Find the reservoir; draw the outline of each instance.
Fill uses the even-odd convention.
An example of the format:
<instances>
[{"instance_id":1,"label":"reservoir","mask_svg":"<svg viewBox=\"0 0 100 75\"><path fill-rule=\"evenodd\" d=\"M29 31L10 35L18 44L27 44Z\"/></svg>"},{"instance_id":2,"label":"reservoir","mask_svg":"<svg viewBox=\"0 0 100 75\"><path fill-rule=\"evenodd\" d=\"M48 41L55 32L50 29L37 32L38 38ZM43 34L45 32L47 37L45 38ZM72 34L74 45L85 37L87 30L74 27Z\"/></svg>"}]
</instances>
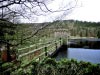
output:
<instances>
[{"instance_id":1,"label":"reservoir","mask_svg":"<svg viewBox=\"0 0 100 75\"><path fill-rule=\"evenodd\" d=\"M72 59L76 59L78 61L82 61L94 63L98 64L99 63L100 65L100 47L99 49L100 45L100 39L99 42L96 40L91 40L87 41L89 40L82 41L84 40L80 41L79 39L77 40L79 41L75 40L75 46L71 45L73 46L67 46L69 47L65 50L61 51L60 50L56 57L56 60L60 60L62 58ZM74 43L74 40L70 40L73 41ZM77 41L78 43L78 44L77 46ZM82 46L81 44L82 42Z\"/></svg>"}]
</instances>

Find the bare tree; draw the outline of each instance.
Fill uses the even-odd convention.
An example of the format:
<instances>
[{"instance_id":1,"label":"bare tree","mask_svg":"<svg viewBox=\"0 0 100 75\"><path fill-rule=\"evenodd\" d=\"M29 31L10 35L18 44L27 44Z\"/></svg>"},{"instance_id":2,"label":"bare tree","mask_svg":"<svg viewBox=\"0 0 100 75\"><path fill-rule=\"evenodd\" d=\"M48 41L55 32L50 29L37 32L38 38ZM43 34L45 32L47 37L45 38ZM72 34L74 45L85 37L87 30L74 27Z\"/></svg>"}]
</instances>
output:
<instances>
[{"instance_id":1,"label":"bare tree","mask_svg":"<svg viewBox=\"0 0 100 75\"><path fill-rule=\"evenodd\" d=\"M14 23L14 17L18 17L18 16L20 17L21 16L25 18L30 18L29 14L30 15L38 15L36 16L45 15L51 13L60 12L64 12L58 16L57 15L54 19L54 21L61 19L69 13L71 13L69 12L73 10L72 9L76 7L77 3L77 0L72 0L68 2L65 2L67 3L63 6L62 4L59 8L60 9L54 10L49 8L48 5L49 4L53 1L51 0L0 0L0 8L1 12L0 17L4 19L11 20L13 20ZM31 34L29 34L31 35L22 39L24 40L28 39L32 37L36 34L41 30L46 27L50 25L51 24L44 24L42 28L37 28L39 29L35 32ZM56 0L52 0L54 1Z\"/></svg>"},{"instance_id":2,"label":"bare tree","mask_svg":"<svg viewBox=\"0 0 100 75\"><path fill-rule=\"evenodd\" d=\"M9 13L6 13L6 15L13 14L11 13L16 13L16 14L25 18L29 18L28 19L34 15L37 16L43 15L47 15L51 13L60 12L62 12L62 10L64 14L62 15L66 15L65 14L64 12L68 13L66 12L70 10L71 10L76 7L77 1L78 0L70 0L72 1L68 0L68 3L67 0L66 1L65 5L60 5L58 9L54 10L48 6L49 4L55 1L56 0L0 0L0 8L1 12L0 17L4 18L5 15L5 11L4 12L5 9L9 11Z\"/></svg>"},{"instance_id":3,"label":"bare tree","mask_svg":"<svg viewBox=\"0 0 100 75\"><path fill-rule=\"evenodd\" d=\"M17 17L22 17L30 19L34 15L37 16L43 15L43 16L57 12L63 12L63 13L59 15L61 16L56 16L54 19L54 21L62 19L62 18L68 14L71 9L72 12L72 9L76 7L77 3L77 0L72 0L68 2L65 3L67 4L63 6L63 3L61 6L60 5L58 9L54 10L49 7L51 6L48 6L49 4L55 1L56 0L0 0L0 18L3 19L4 19L14 22L14 18ZM51 23L44 23L44 25L36 30L34 33L30 34L30 36L25 37L20 41L23 41L31 38L35 35L40 31L48 26L53 24L54 23L49 24ZM0 42L6 43L7 44L8 54L9 52L9 48L10 44L12 46L17 46L21 44L21 42L17 43L18 44L13 44L9 43L9 40L7 41L1 39ZM74 6L73 4L74 1ZM9 57L8 59L10 59Z\"/></svg>"},{"instance_id":4,"label":"bare tree","mask_svg":"<svg viewBox=\"0 0 100 75\"><path fill-rule=\"evenodd\" d=\"M73 10L72 9L76 7L77 3L77 0L70 0L72 1L68 0L68 3L67 1L63 7L63 5L59 6L59 9L55 10L49 8L51 7L47 6L52 2L56 0L0 0L0 9L1 15L0 13L0 18L9 20L13 20L14 23L14 17L18 17L22 16L22 17L30 19L28 18L32 17L28 15L38 15L36 16L44 15L57 12L64 12L58 16L58 14L54 19L54 21L57 20L64 18L68 13L71 13L69 12ZM40 31L38 30L40 30L48 26L48 24L44 25L41 29L40 27L35 33L28 37L24 39L24 40L28 38L33 36L34 35Z\"/></svg>"}]
</instances>

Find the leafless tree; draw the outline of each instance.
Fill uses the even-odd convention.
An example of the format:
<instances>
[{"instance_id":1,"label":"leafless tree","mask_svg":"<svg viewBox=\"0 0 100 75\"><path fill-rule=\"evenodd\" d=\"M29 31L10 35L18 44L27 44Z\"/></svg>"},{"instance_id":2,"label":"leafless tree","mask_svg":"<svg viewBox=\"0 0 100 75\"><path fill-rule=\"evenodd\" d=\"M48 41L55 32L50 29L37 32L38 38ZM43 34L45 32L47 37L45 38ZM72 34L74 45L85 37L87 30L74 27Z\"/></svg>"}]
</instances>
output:
<instances>
[{"instance_id":1,"label":"leafless tree","mask_svg":"<svg viewBox=\"0 0 100 75\"><path fill-rule=\"evenodd\" d=\"M44 16L49 14L57 12L57 13L59 12L63 12L63 13L59 15L61 16L57 16L53 19L55 20L53 21L61 19L69 13L69 10L73 11L71 10L76 7L77 3L77 0L70 0L72 1L68 0L70 1L65 3L67 4L63 6L63 4L56 10L51 9L49 5L48 7L49 4L55 1L56 0L0 0L0 18L2 19L6 19L11 21L12 19L14 23L14 18L17 17L22 17L30 19L30 17L34 16L33 15L37 16L44 15ZM53 23L49 24L51 23L44 23L44 25L36 30L37 31L31 34L30 35L30 36L25 37L20 41L23 41L29 39L35 35L40 31L48 26L52 24ZM9 39L8 41L0 40L0 42L6 43L7 45L8 56L9 54L9 48L10 44L12 46L17 46L21 44L21 42L16 44L13 44L15 45L9 43ZM10 59L10 58L11 57L7 58ZM74 1L74 6L73 4Z\"/></svg>"},{"instance_id":2,"label":"leafless tree","mask_svg":"<svg viewBox=\"0 0 100 75\"><path fill-rule=\"evenodd\" d=\"M38 16L42 15L46 15L50 13L59 12L63 12L61 11L68 13L66 12L76 7L77 1L78 0L68 0L68 3L66 0L66 5L62 6L64 5L60 5L59 8L60 9L55 10L51 9L48 5L56 0L0 0L0 9L1 13L0 16L2 18L4 18L4 16L11 14L12 14L16 13L18 17L19 15L25 18L29 18L28 19L32 16L34 15ZM8 10L9 12L5 14L5 10Z\"/></svg>"},{"instance_id":3,"label":"leafless tree","mask_svg":"<svg viewBox=\"0 0 100 75\"><path fill-rule=\"evenodd\" d=\"M57 16L53 19L56 20L61 19L68 14L71 9L72 12L72 9L76 7L77 3L77 0L72 0L65 3L67 4L63 6L62 4L59 8L60 9L55 10L51 9L48 5L56 0L0 0L0 13L1 11L0 16L0 18L5 18L3 19L7 18L6 19L10 18L8 19L13 19L14 17L21 16L25 18L30 18L32 14L33 15L39 16L42 15L46 15L48 14L58 12L56 13L60 12L64 12L61 14L59 15L61 16ZM41 30L46 27L50 25L51 24L44 24L42 28L38 28L38 30L29 36L24 38L23 40L24 40L28 39L32 37L36 34Z\"/></svg>"}]
</instances>

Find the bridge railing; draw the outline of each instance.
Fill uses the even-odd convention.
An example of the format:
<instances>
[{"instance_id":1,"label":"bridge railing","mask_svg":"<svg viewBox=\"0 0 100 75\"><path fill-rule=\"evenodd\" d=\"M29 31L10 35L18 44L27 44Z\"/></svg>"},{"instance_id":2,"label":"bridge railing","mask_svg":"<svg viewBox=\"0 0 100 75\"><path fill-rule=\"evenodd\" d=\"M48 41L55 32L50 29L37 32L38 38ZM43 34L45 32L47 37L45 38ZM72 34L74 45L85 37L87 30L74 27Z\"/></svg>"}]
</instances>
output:
<instances>
[{"instance_id":1,"label":"bridge railing","mask_svg":"<svg viewBox=\"0 0 100 75\"><path fill-rule=\"evenodd\" d=\"M38 48L50 43L54 41L55 40L49 40L48 42L42 43L38 43L28 46L27 46L23 48L18 49L18 55L29 52L30 51Z\"/></svg>"},{"instance_id":2,"label":"bridge railing","mask_svg":"<svg viewBox=\"0 0 100 75\"><path fill-rule=\"evenodd\" d=\"M53 52L59 47L63 44L63 39L56 39L54 40L44 44L41 45L43 46L38 45L37 47L36 46L35 49L31 47L34 47L34 45L32 46L31 44L31 46L19 49L19 52L21 51L22 51L21 54L20 52L18 56L18 58L21 62L18 61L18 63L14 65L13 66L13 62L11 66L10 68L10 64L9 66L8 64L9 68L6 68L8 69L2 71L1 75L9 74L8 73L8 71L11 75L15 75L19 70L20 72L20 69L26 70L30 68L31 66L31 64L33 60L37 60L37 61L41 60L45 57L49 55L48 54ZM25 50L28 49L28 51L24 52L24 50ZM38 46L39 46L40 46L39 48Z\"/></svg>"},{"instance_id":3,"label":"bridge railing","mask_svg":"<svg viewBox=\"0 0 100 75\"><path fill-rule=\"evenodd\" d=\"M35 59L40 60L44 58L46 56L51 53L59 47L60 47L60 46L63 42L63 40L61 39L57 39L55 40L47 42L49 43L41 44L41 47L40 44L32 45L28 47L23 48L18 50L19 52L18 59L22 62L20 63L24 64L31 62L34 58L35 61ZM37 49L37 47L38 47L38 48Z\"/></svg>"}]
</instances>

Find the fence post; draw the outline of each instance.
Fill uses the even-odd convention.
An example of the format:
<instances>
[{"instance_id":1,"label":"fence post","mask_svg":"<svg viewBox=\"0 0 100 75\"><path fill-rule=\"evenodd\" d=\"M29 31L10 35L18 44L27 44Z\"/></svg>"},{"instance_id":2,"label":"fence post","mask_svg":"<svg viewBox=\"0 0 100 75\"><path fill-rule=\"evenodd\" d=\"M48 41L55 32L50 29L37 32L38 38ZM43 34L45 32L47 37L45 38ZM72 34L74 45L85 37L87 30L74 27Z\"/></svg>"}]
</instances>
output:
<instances>
[{"instance_id":1,"label":"fence post","mask_svg":"<svg viewBox=\"0 0 100 75\"><path fill-rule=\"evenodd\" d=\"M57 50L57 42L55 40L55 46Z\"/></svg>"},{"instance_id":2,"label":"fence post","mask_svg":"<svg viewBox=\"0 0 100 75\"><path fill-rule=\"evenodd\" d=\"M61 38L59 38L60 42L60 47L62 45Z\"/></svg>"},{"instance_id":3,"label":"fence post","mask_svg":"<svg viewBox=\"0 0 100 75\"><path fill-rule=\"evenodd\" d=\"M2 75L2 66L0 66L0 71L0 75ZM0 62L0 65L4 64L1 62Z\"/></svg>"},{"instance_id":4,"label":"fence post","mask_svg":"<svg viewBox=\"0 0 100 75\"><path fill-rule=\"evenodd\" d=\"M47 47L45 45L45 56L47 56Z\"/></svg>"}]
</instances>

